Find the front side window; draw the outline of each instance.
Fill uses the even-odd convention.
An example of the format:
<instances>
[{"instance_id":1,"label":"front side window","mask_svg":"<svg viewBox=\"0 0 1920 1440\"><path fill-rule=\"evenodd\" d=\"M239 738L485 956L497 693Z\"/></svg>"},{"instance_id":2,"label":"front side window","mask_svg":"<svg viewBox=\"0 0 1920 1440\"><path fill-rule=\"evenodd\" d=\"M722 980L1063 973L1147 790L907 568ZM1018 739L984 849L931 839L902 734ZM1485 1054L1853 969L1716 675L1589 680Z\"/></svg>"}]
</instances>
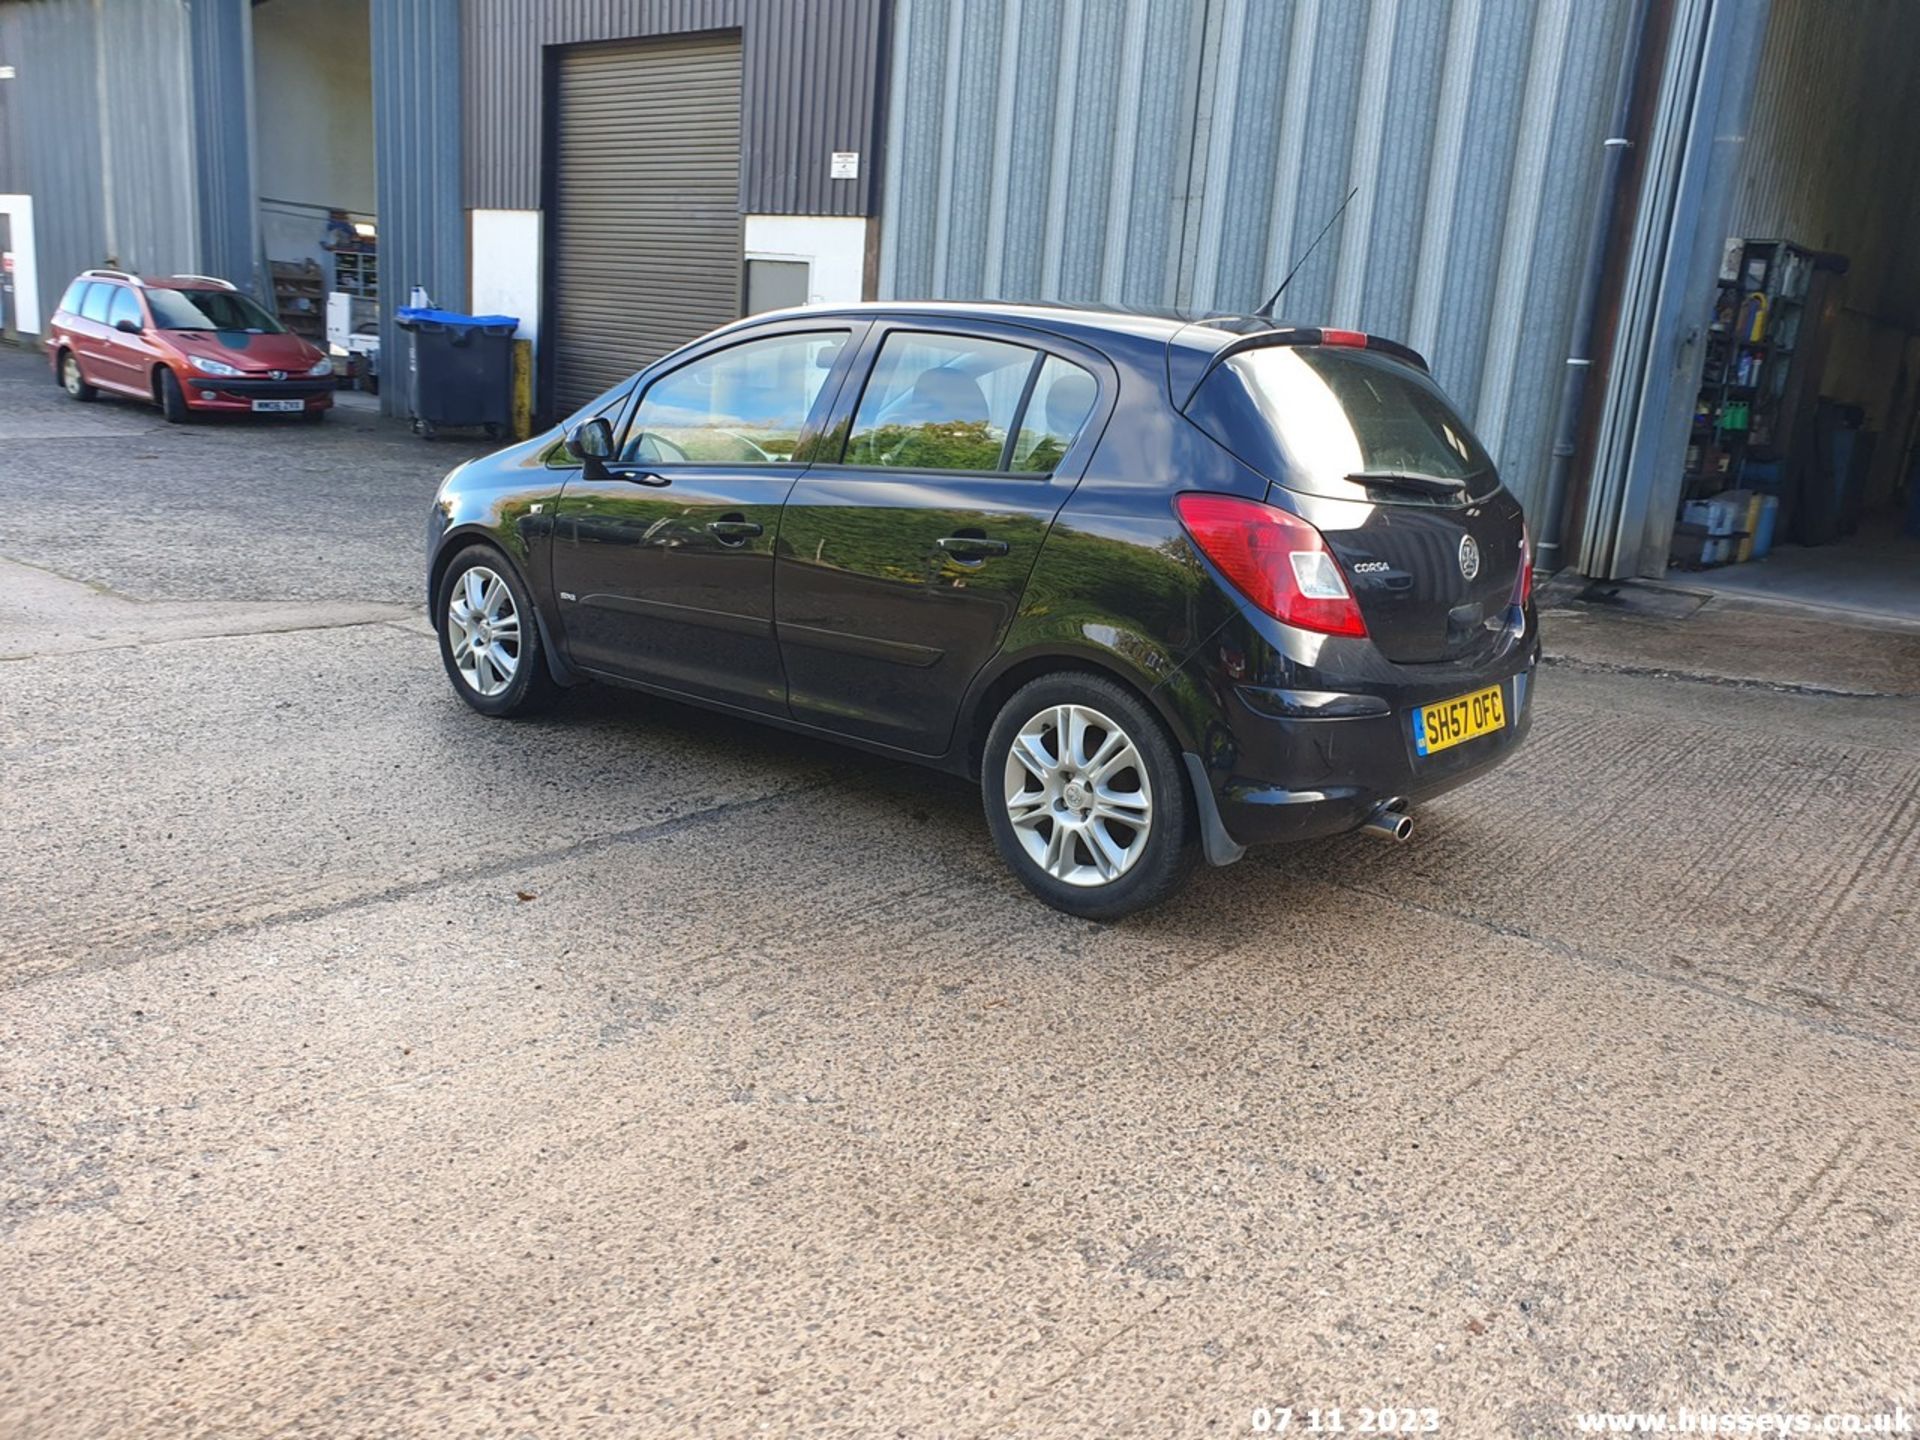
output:
<instances>
[{"instance_id":1,"label":"front side window","mask_svg":"<svg viewBox=\"0 0 1920 1440\"><path fill-rule=\"evenodd\" d=\"M147 292L155 328L174 330L206 330L253 333L284 333L284 328L253 300L236 292L210 289L180 290L156 290Z\"/></svg>"},{"instance_id":2,"label":"front side window","mask_svg":"<svg viewBox=\"0 0 1920 1440\"><path fill-rule=\"evenodd\" d=\"M845 457L846 464L889 468L995 472L1005 470L1005 450L1040 353L1026 347L971 337L903 332L888 335L860 401Z\"/></svg>"},{"instance_id":3,"label":"front side window","mask_svg":"<svg viewBox=\"0 0 1920 1440\"><path fill-rule=\"evenodd\" d=\"M114 291L120 287L104 282L94 282L89 287L81 303L80 314L88 320L104 324Z\"/></svg>"},{"instance_id":4,"label":"front side window","mask_svg":"<svg viewBox=\"0 0 1920 1440\"><path fill-rule=\"evenodd\" d=\"M144 324L138 298L130 288L118 287L113 295L107 317L107 324L116 326L124 319L130 319L138 326Z\"/></svg>"},{"instance_id":5,"label":"front side window","mask_svg":"<svg viewBox=\"0 0 1920 1440\"><path fill-rule=\"evenodd\" d=\"M619 454L623 461L647 464L773 464L791 461L820 391L849 338L846 330L781 335L736 345L685 365L654 382L640 403Z\"/></svg>"}]
</instances>

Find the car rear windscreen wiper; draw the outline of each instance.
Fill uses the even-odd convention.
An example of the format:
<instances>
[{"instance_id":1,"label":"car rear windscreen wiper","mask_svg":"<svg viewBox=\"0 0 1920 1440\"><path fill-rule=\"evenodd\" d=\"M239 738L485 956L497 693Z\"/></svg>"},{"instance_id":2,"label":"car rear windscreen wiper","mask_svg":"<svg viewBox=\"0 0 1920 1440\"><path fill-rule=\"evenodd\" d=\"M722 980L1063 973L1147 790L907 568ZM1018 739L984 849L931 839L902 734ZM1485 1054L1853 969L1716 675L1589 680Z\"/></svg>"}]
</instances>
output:
<instances>
[{"instance_id":1,"label":"car rear windscreen wiper","mask_svg":"<svg viewBox=\"0 0 1920 1440\"><path fill-rule=\"evenodd\" d=\"M1371 487L1403 490L1422 495L1450 498L1464 497L1468 492L1467 480L1396 470L1370 470L1350 473L1347 477L1352 482Z\"/></svg>"}]
</instances>

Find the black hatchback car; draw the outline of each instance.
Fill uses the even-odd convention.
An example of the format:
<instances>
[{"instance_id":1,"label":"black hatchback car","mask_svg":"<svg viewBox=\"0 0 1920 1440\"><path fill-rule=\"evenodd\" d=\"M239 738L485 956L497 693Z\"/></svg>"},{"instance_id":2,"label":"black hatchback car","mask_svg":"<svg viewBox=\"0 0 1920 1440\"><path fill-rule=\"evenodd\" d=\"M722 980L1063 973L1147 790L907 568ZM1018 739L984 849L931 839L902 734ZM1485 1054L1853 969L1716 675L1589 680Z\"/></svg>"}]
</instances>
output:
<instances>
[{"instance_id":1,"label":"black hatchback car","mask_svg":"<svg viewBox=\"0 0 1920 1440\"><path fill-rule=\"evenodd\" d=\"M945 303L847 306L761 315L699 339L608 392L555 430L449 473L432 508L428 586L445 668L460 696L485 715L520 715L584 678L616 682L978 777L993 839L1013 873L1045 902L1076 915L1112 919L1168 896L1198 856L1227 865L1255 843L1310 840L1362 828L1405 839L1412 806L1498 764L1526 735L1537 648L1524 517L1486 454L1412 351L1371 336L1236 317L1187 318L1053 307Z\"/></svg>"}]
</instances>

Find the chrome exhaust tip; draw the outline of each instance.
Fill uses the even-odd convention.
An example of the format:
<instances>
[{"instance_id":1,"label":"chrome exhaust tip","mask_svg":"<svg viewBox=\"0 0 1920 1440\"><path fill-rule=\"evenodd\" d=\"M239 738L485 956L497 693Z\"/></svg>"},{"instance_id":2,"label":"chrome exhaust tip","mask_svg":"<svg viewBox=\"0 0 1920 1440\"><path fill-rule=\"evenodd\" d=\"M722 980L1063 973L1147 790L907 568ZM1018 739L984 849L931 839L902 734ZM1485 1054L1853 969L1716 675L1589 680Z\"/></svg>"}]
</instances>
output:
<instances>
[{"instance_id":1,"label":"chrome exhaust tip","mask_svg":"<svg viewBox=\"0 0 1920 1440\"><path fill-rule=\"evenodd\" d=\"M1413 820L1407 809L1409 802L1402 798L1394 798L1377 807L1359 827L1361 832L1378 839L1402 842L1409 840L1413 831Z\"/></svg>"}]
</instances>

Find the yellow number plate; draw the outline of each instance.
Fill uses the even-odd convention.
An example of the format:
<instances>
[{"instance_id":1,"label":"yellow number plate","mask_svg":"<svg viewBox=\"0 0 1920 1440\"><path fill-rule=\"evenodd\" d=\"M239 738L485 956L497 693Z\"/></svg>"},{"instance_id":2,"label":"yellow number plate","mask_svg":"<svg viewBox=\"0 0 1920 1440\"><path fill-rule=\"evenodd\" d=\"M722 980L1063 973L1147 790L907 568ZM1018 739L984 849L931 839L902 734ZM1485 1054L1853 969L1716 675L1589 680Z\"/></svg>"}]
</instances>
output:
<instances>
[{"instance_id":1,"label":"yellow number plate","mask_svg":"<svg viewBox=\"0 0 1920 1440\"><path fill-rule=\"evenodd\" d=\"M1503 687L1493 686L1484 690L1421 707L1413 712L1412 722L1415 745L1419 754L1425 756L1480 736L1499 731L1506 724Z\"/></svg>"}]
</instances>

